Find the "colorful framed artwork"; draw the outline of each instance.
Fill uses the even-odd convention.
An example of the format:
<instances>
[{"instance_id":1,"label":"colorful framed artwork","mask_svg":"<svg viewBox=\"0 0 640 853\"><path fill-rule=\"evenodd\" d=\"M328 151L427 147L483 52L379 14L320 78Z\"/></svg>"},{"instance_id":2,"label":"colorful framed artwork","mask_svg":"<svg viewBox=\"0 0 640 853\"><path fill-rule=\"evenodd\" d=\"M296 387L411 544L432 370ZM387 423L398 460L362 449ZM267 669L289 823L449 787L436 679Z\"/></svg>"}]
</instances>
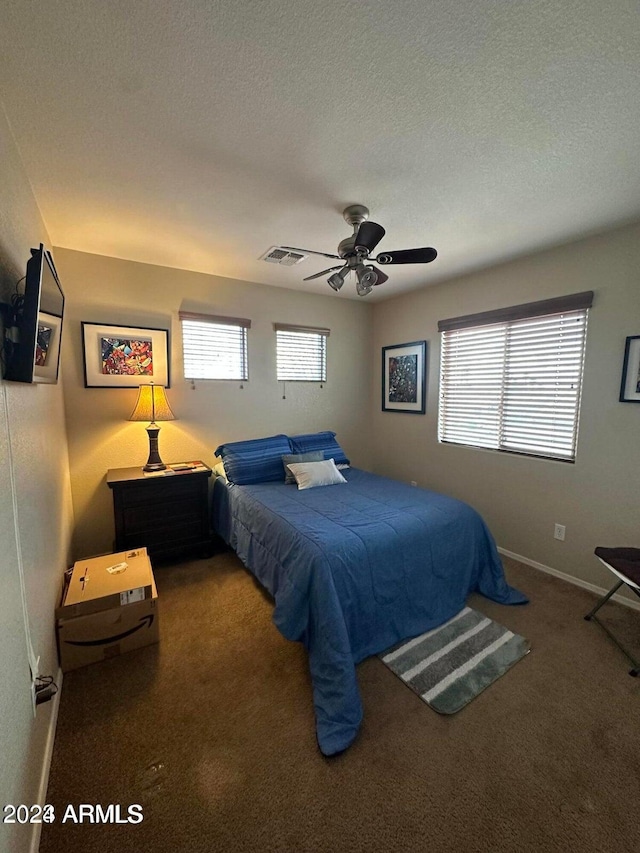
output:
<instances>
[{"instance_id":1,"label":"colorful framed artwork","mask_svg":"<svg viewBox=\"0 0 640 853\"><path fill-rule=\"evenodd\" d=\"M426 410L426 370L427 348L426 340L411 343L382 347L382 410L409 413L424 414Z\"/></svg>"},{"instance_id":2,"label":"colorful framed artwork","mask_svg":"<svg viewBox=\"0 0 640 853\"><path fill-rule=\"evenodd\" d=\"M39 310L36 334L36 340L33 375L36 382L56 383L60 356L60 345L62 322L62 317Z\"/></svg>"},{"instance_id":3,"label":"colorful framed artwork","mask_svg":"<svg viewBox=\"0 0 640 853\"><path fill-rule=\"evenodd\" d=\"M628 336L626 341L619 401L623 402L640 403L640 335L636 336Z\"/></svg>"},{"instance_id":4,"label":"colorful framed artwork","mask_svg":"<svg viewBox=\"0 0 640 853\"><path fill-rule=\"evenodd\" d=\"M151 383L170 387L169 363L169 332L165 329L138 328L116 325L104 325L82 322L82 329L85 387L122 388L136 388L142 384Z\"/></svg>"}]
</instances>

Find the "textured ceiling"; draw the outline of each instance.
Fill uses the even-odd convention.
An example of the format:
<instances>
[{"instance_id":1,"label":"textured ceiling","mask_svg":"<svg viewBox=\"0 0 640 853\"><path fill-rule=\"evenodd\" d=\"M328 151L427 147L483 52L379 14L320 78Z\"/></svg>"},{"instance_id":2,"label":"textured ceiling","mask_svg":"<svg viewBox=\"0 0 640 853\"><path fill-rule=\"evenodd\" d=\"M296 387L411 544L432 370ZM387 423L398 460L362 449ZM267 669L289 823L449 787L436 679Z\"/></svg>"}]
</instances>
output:
<instances>
[{"instance_id":1,"label":"textured ceiling","mask_svg":"<svg viewBox=\"0 0 640 853\"><path fill-rule=\"evenodd\" d=\"M0 18L2 97L53 243L67 248L328 294L326 281L300 282L329 264L313 257L290 269L257 260L270 246L284 244L332 252L351 231L340 215L345 204L362 202L388 231L379 250L436 246L440 257L430 266L387 267L391 279L366 299L381 299L469 270L584 235L640 216L640 20L637 0L480 0L476 2L327 0L61 0L5 3ZM339 295L356 297L351 283Z\"/></svg>"}]
</instances>

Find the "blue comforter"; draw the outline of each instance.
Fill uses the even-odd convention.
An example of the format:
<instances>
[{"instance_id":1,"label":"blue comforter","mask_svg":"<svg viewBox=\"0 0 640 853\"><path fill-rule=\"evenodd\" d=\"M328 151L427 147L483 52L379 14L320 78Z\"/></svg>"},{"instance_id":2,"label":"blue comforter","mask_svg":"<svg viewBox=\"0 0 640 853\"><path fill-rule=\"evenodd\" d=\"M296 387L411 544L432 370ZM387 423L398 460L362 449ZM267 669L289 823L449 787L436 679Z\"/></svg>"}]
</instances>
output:
<instances>
[{"instance_id":1,"label":"blue comforter","mask_svg":"<svg viewBox=\"0 0 640 853\"><path fill-rule=\"evenodd\" d=\"M217 530L275 599L274 623L286 638L302 642L308 650L319 747L326 756L346 749L355 738L363 716L354 666L365 658L445 622L462 609L469 592L477 591L503 604L526 603L526 597L507 585L493 538L478 513L469 506L451 498L352 468L343 472L348 483L299 491L295 485L272 483L238 486L215 481L214 523Z\"/></svg>"}]
</instances>

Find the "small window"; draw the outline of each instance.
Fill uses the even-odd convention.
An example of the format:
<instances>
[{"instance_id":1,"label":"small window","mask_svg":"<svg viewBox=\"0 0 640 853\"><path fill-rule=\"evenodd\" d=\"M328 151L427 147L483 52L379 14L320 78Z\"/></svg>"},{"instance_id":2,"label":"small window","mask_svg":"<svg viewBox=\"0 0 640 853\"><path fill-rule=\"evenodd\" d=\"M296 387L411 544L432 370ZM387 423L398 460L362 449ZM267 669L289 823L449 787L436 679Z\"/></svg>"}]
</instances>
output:
<instances>
[{"instance_id":1,"label":"small window","mask_svg":"<svg viewBox=\"0 0 640 853\"><path fill-rule=\"evenodd\" d=\"M594 294L590 292L498 311L441 321L438 328L442 332L439 419L439 441L575 462L588 312Z\"/></svg>"},{"instance_id":2,"label":"small window","mask_svg":"<svg viewBox=\"0 0 640 853\"><path fill-rule=\"evenodd\" d=\"M247 338L247 331L251 326L250 320L187 312L180 312L179 316L182 324L184 369L184 376L188 379L210 379L247 381L248 377Z\"/></svg>"},{"instance_id":3,"label":"small window","mask_svg":"<svg viewBox=\"0 0 640 853\"><path fill-rule=\"evenodd\" d=\"M305 327L281 324L274 324L276 335L277 357L277 381L297 381L326 382L327 339L331 330L321 328Z\"/></svg>"}]
</instances>

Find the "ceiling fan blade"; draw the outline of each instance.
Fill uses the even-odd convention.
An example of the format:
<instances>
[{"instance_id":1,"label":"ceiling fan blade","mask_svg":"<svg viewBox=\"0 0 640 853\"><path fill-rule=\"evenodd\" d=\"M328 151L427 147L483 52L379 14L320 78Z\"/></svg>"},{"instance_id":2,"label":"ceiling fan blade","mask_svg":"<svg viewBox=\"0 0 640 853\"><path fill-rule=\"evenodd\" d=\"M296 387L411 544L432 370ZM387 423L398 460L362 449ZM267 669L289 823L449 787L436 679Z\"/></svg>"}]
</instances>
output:
<instances>
[{"instance_id":1,"label":"ceiling fan blade","mask_svg":"<svg viewBox=\"0 0 640 853\"><path fill-rule=\"evenodd\" d=\"M298 252L306 254L313 254L329 258L341 260L340 256L335 254L331 254L293 247L287 246L279 247L288 251Z\"/></svg>"},{"instance_id":2,"label":"ceiling fan blade","mask_svg":"<svg viewBox=\"0 0 640 853\"><path fill-rule=\"evenodd\" d=\"M430 263L437 257L437 251L433 248L426 247L397 251L392 251L379 254L375 259L377 263L384 265L389 264Z\"/></svg>"},{"instance_id":3,"label":"ceiling fan blade","mask_svg":"<svg viewBox=\"0 0 640 853\"><path fill-rule=\"evenodd\" d=\"M333 272L337 270L342 269L342 266L335 266L304 278L303 281L307 281L315 279L324 276L329 273Z\"/></svg>"},{"instance_id":4,"label":"ceiling fan blade","mask_svg":"<svg viewBox=\"0 0 640 853\"><path fill-rule=\"evenodd\" d=\"M374 285L379 285L384 284L388 280L389 276L379 269L372 265L367 265L374 270L377 276L377 280Z\"/></svg>"},{"instance_id":5,"label":"ceiling fan blade","mask_svg":"<svg viewBox=\"0 0 640 853\"><path fill-rule=\"evenodd\" d=\"M385 234L385 229L377 223L370 221L365 221L360 226L355 239L355 248L365 248L369 252L373 251Z\"/></svg>"}]
</instances>

